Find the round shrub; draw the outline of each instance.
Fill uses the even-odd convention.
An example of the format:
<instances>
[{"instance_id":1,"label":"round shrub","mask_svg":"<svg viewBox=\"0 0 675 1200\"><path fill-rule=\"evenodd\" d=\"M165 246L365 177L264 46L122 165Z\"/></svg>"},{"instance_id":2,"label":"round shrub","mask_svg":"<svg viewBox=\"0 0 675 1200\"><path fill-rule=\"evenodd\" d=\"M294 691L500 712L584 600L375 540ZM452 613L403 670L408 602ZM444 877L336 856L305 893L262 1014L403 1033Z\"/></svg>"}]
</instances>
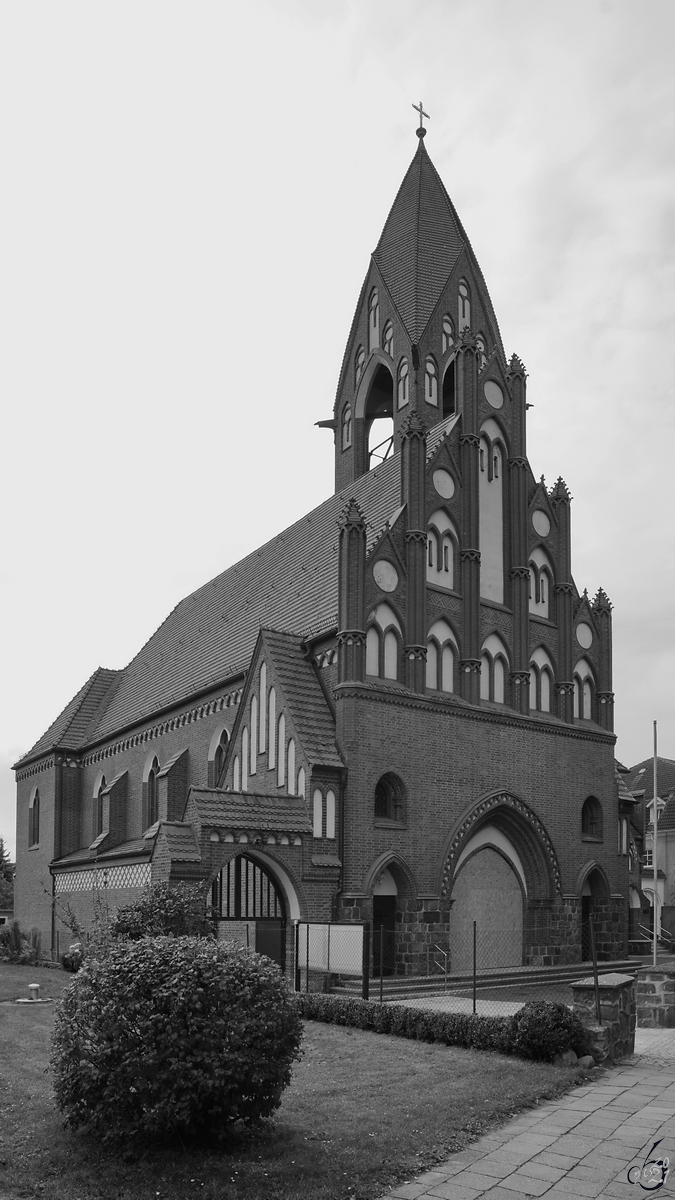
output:
<instances>
[{"instance_id":1,"label":"round shrub","mask_svg":"<svg viewBox=\"0 0 675 1200\"><path fill-rule=\"evenodd\" d=\"M280 1102L283 1090L290 1081L292 1062L298 1057L302 1023L283 977L272 961L241 948L204 939L163 937L113 944L103 956L87 958L65 992L56 1012L51 1058L57 1104L71 1127L86 1126L104 1142L197 1133L222 1141L235 1121L251 1123L271 1115Z\"/></svg>"},{"instance_id":2,"label":"round shrub","mask_svg":"<svg viewBox=\"0 0 675 1200\"><path fill-rule=\"evenodd\" d=\"M170 885L166 883L157 883L147 887L136 901L119 909L110 921L110 935L115 938L134 940L150 936L157 937L166 935L200 937L214 937L214 923L206 907L204 894L201 888L184 884Z\"/></svg>"},{"instance_id":3,"label":"round shrub","mask_svg":"<svg viewBox=\"0 0 675 1200\"><path fill-rule=\"evenodd\" d=\"M558 1054L570 1049L582 1049L584 1038L584 1029L578 1016L564 1004L542 1000L535 1000L529 1002L513 1016L510 1034L510 1039L513 1051L521 1056L540 1060L550 1061Z\"/></svg>"}]
</instances>

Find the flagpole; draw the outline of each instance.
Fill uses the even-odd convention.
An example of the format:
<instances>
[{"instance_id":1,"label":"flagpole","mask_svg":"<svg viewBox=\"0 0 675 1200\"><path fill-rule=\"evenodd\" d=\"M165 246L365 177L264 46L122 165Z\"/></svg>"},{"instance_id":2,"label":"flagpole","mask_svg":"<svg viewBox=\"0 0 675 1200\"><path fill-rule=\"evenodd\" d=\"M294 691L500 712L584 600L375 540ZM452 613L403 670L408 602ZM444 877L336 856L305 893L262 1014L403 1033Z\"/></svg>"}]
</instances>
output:
<instances>
[{"instance_id":1,"label":"flagpole","mask_svg":"<svg viewBox=\"0 0 675 1200\"><path fill-rule=\"evenodd\" d=\"M656 967L658 902L658 860L656 854L658 831L658 776L656 720L653 724L653 852L652 856L653 864L653 966Z\"/></svg>"}]
</instances>

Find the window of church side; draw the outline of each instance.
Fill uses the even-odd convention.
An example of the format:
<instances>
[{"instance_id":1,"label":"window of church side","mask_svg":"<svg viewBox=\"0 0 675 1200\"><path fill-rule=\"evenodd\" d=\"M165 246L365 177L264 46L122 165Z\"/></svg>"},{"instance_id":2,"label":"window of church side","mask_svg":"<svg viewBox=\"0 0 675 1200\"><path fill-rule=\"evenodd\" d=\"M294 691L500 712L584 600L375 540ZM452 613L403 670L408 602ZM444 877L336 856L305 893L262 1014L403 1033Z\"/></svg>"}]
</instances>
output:
<instances>
[{"instance_id":1,"label":"window of church side","mask_svg":"<svg viewBox=\"0 0 675 1200\"><path fill-rule=\"evenodd\" d=\"M352 444L352 407L348 404L344 407L342 423L342 450L349 448Z\"/></svg>"},{"instance_id":2,"label":"window of church side","mask_svg":"<svg viewBox=\"0 0 675 1200\"><path fill-rule=\"evenodd\" d=\"M313 837L319 840L323 835L323 798L322 793L319 789L315 789L313 797Z\"/></svg>"},{"instance_id":3,"label":"window of church side","mask_svg":"<svg viewBox=\"0 0 675 1200\"><path fill-rule=\"evenodd\" d=\"M233 792L240 792L240 760L238 755L234 757L233 766Z\"/></svg>"},{"instance_id":4,"label":"window of church side","mask_svg":"<svg viewBox=\"0 0 675 1200\"><path fill-rule=\"evenodd\" d=\"M391 321L387 321L384 327L383 334L383 349L389 356L393 358L394 351L393 338L393 325Z\"/></svg>"},{"instance_id":5,"label":"window of church side","mask_svg":"<svg viewBox=\"0 0 675 1200\"><path fill-rule=\"evenodd\" d=\"M427 403L433 406L438 406L438 374L435 361L432 356L427 356L425 366L425 399Z\"/></svg>"},{"instance_id":6,"label":"window of church side","mask_svg":"<svg viewBox=\"0 0 675 1200\"><path fill-rule=\"evenodd\" d=\"M621 853L626 856L628 852L628 822L626 818L623 818L621 824L622 831L621 842Z\"/></svg>"},{"instance_id":7,"label":"window of church side","mask_svg":"<svg viewBox=\"0 0 675 1200\"><path fill-rule=\"evenodd\" d=\"M458 293L458 327L460 334L466 326L470 326L471 322L471 313L470 298L468 286L465 280L461 280L459 284Z\"/></svg>"},{"instance_id":8,"label":"window of church side","mask_svg":"<svg viewBox=\"0 0 675 1200\"><path fill-rule=\"evenodd\" d=\"M93 834L95 840L103 831L103 793L106 787L106 778L103 774L94 795L94 811Z\"/></svg>"},{"instance_id":9,"label":"window of church side","mask_svg":"<svg viewBox=\"0 0 675 1200\"><path fill-rule=\"evenodd\" d=\"M336 812L336 801L334 792L330 789L326 795L326 838L332 840L336 838L336 824L335 820Z\"/></svg>"},{"instance_id":10,"label":"window of church side","mask_svg":"<svg viewBox=\"0 0 675 1200\"><path fill-rule=\"evenodd\" d=\"M219 741L214 754L213 765L213 786L217 788L221 787L223 782L223 774L229 739L229 735L227 731L223 730L220 735Z\"/></svg>"},{"instance_id":11,"label":"window of church side","mask_svg":"<svg viewBox=\"0 0 675 1200\"><path fill-rule=\"evenodd\" d=\"M379 676L380 644L380 635L377 628L371 625L367 631L366 642L366 675Z\"/></svg>"},{"instance_id":12,"label":"window of church side","mask_svg":"<svg viewBox=\"0 0 675 1200\"><path fill-rule=\"evenodd\" d=\"M294 739L290 738L288 743L287 758L287 771L288 791L290 795L295 794L296 775L295 760L295 744Z\"/></svg>"},{"instance_id":13,"label":"window of church side","mask_svg":"<svg viewBox=\"0 0 675 1200\"><path fill-rule=\"evenodd\" d=\"M377 288L373 288L370 294L369 303L369 316L368 329L369 351L379 348L380 341L379 332L379 298Z\"/></svg>"},{"instance_id":14,"label":"window of church side","mask_svg":"<svg viewBox=\"0 0 675 1200\"><path fill-rule=\"evenodd\" d=\"M428 689L450 693L454 692L454 674L456 647L451 629L445 620L439 619L433 623L428 633L427 648L426 685Z\"/></svg>"},{"instance_id":15,"label":"window of church side","mask_svg":"<svg viewBox=\"0 0 675 1200\"><path fill-rule=\"evenodd\" d=\"M249 745L249 734L248 727L244 726L241 743L241 790L245 793L248 789L248 767Z\"/></svg>"},{"instance_id":16,"label":"window of church side","mask_svg":"<svg viewBox=\"0 0 675 1200\"><path fill-rule=\"evenodd\" d=\"M263 662L260 667L259 678L260 711L259 732L259 742L258 747L260 755L264 753L266 749L266 698L267 694L266 681L266 663Z\"/></svg>"},{"instance_id":17,"label":"window of church side","mask_svg":"<svg viewBox=\"0 0 675 1200\"><path fill-rule=\"evenodd\" d=\"M506 684L509 667L506 649L499 635L493 633L487 637L481 651L480 694L481 699L489 700L496 703L506 704Z\"/></svg>"},{"instance_id":18,"label":"window of church side","mask_svg":"<svg viewBox=\"0 0 675 1200\"><path fill-rule=\"evenodd\" d=\"M251 726L250 743L250 776L256 775L257 761L257 746L258 732L257 725L258 707L257 696L252 696L250 706L250 722Z\"/></svg>"},{"instance_id":19,"label":"window of church side","mask_svg":"<svg viewBox=\"0 0 675 1200\"><path fill-rule=\"evenodd\" d=\"M593 713L595 688L592 670L587 660L583 657L575 665L573 674L574 684L574 717L584 719L592 719Z\"/></svg>"},{"instance_id":20,"label":"window of church side","mask_svg":"<svg viewBox=\"0 0 675 1200\"><path fill-rule=\"evenodd\" d=\"M405 407L409 401L409 371L407 359L403 358L399 365L397 383L397 401L398 409Z\"/></svg>"},{"instance_id":21,"label":"window of church side","mask_svg":"<svg viewBox=\"0 0 675 1200\"><path fill-rule=\"evenodd\" d=\"M286 749L285 742L285 717L282 712L278 718L277 729L278 750L277 761L277 785L280 787L284 785L285 781Z\"/></svg>"},{"instance_id":22,"label":"window of church side","mask_svg":"<svg viewBox=\"0 0 675 1200\"><path fill-rule=\"evenodd\" d=\"M147 815L146 828L150 828L158 819L158 791L157 776L160 769L160 763L155 755L149 771L147 779Z\"/></svg>"},{"instance_id":23,"label":"window of church side","mask_svg":"<svg viewBox=\"0 0 675 1200\"><path fill-rule=\"evenodd\" d=\"M271 687L268 698L268 723L269 735L268 758L268 768L271 769L275 767L276 761L276 697L275 688Z\"/></svg>"},{"instance_id":24,"label":"window of church side","mask_svg":"<svg viewBox=\"0 0 675 1200\"><path fill-rule=\"evenodd\" d=\"M405 790L401 780L390 772L381 777L376 786L374 796L374 815L375 821L395 821L401 823L405 820Z\"/></svg>"},{"instance_id":25,"label":"window of church side","mask_svg":"<svg viewBox=\"0 0 675 1200\"><path fill-rule=\"evenodd\" d=\"M486 346L483 336L479 334L476 339L476 344L479 367L482 370L485 366L487 361Z\"/></svg>"},{"instance_id":26,"label":"window of church side","mask_svg":"<svg viewBox=\"0 0 675 1200\"><path fill-rule=\"evenodd\" d=\"M384 678L392 680L396 680L398 675L398 640L395 632L391 628L385 633L384 642Z\"/></svg>"},{"instance_id":27,"label":"window of church side","mask_svg":"<svg viewBox=\"0 0 675 1200\"><path fill-rule=\"evenodd\" d=\"M603 834L603 819L602 808L597 798L593 796L589 796L584 802L582 809L581 826L582 824L582 837L589 838L596 840L602 840Z\"/></svg>"},{"instance_id":28,"label":"window of church side","mask_svg":"<svg viewBox=\"0 0 675 1200\"><path fill-rule=\"evenodd\" d=\"M297 789L297 793L300 797L305 798L306 788L306 777L304 768L301 767L298 773Z\"/></svg>"},{"instance_id":29,"label":"window of church side","mask_svg":"<svg viewBox=\"0 0 675 1200\"><path fill-rule=\"evenodd\" d=\"M454 574L456 539L454 527L448 514L442 509L437 509L429 518L427 534L427 581L434 585L450 589L454 588Z\"/></svg>"},{"instance_id":30,"label":"window of church side","mask_svg":"<svg viewBox=\"0 0 675 1200\"><path fill-rule=\"evenodd\" d=\"M355 391L358 387L365 367L365 351L362 345L357 348L355 357L354 376Z\"/></svg>"},{"instance_id":31,"label":"window of church side","mask_svg":"<svg viewBox=\"0 0 675 1200\"><path fill-rule=\"evenodd\" d=\"M445 354L451 349L454 344L454 331L452 319L447 313L443 318L442 327L442 353Z\"/></svg>"},{"instance_id":32,"label":"window of church side","mask_svg":"<svg viewBox=\"0 0 675 1200\"><path fill-rule=\"evenodd\" d=\"M40 800L39 789L35 788L29 803L28 818L28 843L30 847L35 846L39 844L40 825Z\"/></svg>"},{"instance_id":33,"label":"window of church side","mask_svg":"<svg viewBox=\"0 0 675 1200\"><path fill-rule=\"evenodd\" d=\"M551 712L551 697L553 690L553 665L547 651L541 645L533 651L530 666L530 694L529 705L531 711Z\"/></svg>"}]
</instances>

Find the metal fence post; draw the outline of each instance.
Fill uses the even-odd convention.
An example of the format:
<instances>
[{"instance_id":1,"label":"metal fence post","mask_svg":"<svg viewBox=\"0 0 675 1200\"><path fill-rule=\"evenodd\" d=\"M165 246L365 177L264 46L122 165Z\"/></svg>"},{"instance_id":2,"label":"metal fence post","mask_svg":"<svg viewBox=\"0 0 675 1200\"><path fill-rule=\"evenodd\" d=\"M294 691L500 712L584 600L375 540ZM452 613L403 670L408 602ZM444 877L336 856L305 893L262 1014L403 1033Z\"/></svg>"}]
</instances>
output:
<instances>
[{"instance_id":1,"label":"metal fence post","mask_svg":"<svg viewBox=\"0 0 675 1200\"><path fill-rule=\"evenodd\" d=\"M476 975L477 953L476 954L477 946L477 928L475 920L473 923L473 1014L476 1015Z\"/></svg>"},{"instance_id":2,"label":"metal fence post","mask_svg":"<svg viewBox=\"0 0 675 1200\"><path fill-rule=\"evenodd\" d=\"M310 939L310 927L308 922L306 926L307 935L306 938L306 992L309 992L309 961Z\"/></svg>"},{"instance_id":3,"label":"metal fence post","mask_svg":"<svg viewBox=\"0 0 675 1200\"><path fill-rule=\"evenodd\" d=\"M365 922L363 928L362 978L362 998L367 1000L369 997L369 980L370 958L370 926L369 922Z\"/></svg>"},{"instance_id":4,"label":"metal fence post","mask_svg":"<svg viewBox=\"0 0 675 1200\"><path fill-rule=\"evenodd\" d=\"M381 1004L383 1001L383 980L384 958L384 925L380 925L380 953L379 957L380 975L379 998Z\"/></svg>"},{"instance_id":5,"label":"metal fence post","mask_svg":"<svg viewBox=\"0 0 675 1200\"><path fill-rule=\"evenodd\" d=\"M300 993L301 987L301 979L299 955L300 929L300 922L297 920L295 927L295 991Z\"/></svg>"}]
</instances>

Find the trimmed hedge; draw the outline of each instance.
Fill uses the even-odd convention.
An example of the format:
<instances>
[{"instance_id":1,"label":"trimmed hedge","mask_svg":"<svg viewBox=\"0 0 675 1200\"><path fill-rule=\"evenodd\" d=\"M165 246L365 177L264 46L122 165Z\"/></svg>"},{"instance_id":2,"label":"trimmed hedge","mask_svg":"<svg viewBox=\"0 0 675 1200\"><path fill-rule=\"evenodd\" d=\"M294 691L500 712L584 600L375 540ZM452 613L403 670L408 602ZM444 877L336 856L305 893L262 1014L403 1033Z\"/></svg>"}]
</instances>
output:
<instances>
[{"instance_id":1,"label":"trimmed hedge","mask_svg":"<svg viewBox=\"0 0 675 1200\"><path fill-rule=\"evenodd\" d=\"M583 1053L584 1030L579 1018L565 1005L543 1000L529 1002L513 1016L489 1016L424 1010L405 1006L381 1004L377 1001L315 993L298 993L295 997L299 1013L303 1018L350 1026L409 1039L517 1055L526 1058L551 1061L557 1054L571 1048Z\"/></svg>"},{"instance_id":2,"label":"trimmed hedge","mask_svg":"<svg viewBox=\"0 0 675 1200\"><path fill-rule=\"evenodd\" d=\"M302 1018L356 1027L410 1039L478 1049L493 1050L508 1054L512 1051L511 1017L503 1017L429 1011L405 1006L381 1004L377 1001L366 1000L313 993L298 993L295 1000Z\"/></svg>"},{"instance_id":3,"label":"trimmed hedge","mask_svg":"<svg viewBox=\"0 0 675 1200\"><path fill-rule=\"evenodd\" d=\"M51 1064L57 1103L71 1127L85 1126L103 1142L128 1142L184 1134L226 1139L233 1122L255 1123L273 1114L290 1079L292 1063L298 1057L302 1026L287 985L276 964L242 948L201 938L165 937L115 943L99 957L88 956L58 1003L52 1039Z\"/></svg>"}]
</instances>

